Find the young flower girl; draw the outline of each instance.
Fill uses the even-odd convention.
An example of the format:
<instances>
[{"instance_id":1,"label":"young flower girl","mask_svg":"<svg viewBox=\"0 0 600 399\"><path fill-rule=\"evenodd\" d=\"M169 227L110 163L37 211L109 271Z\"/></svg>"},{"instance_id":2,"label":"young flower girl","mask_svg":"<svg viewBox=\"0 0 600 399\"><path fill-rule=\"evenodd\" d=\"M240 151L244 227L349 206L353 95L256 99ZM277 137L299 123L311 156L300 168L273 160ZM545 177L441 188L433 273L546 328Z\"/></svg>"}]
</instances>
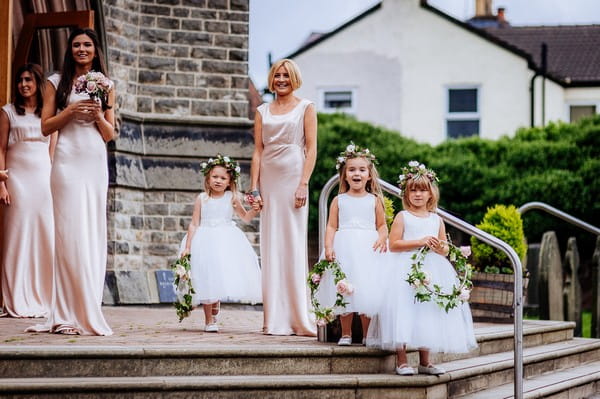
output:
<instances>
[{"instance_id":1,"label":"young flower girl","mask_svg":"<svg viewBox=\"0 0 600 399\"><path fill-rule=\"evenodd\" d=\"M253 206L252 210L246 211L241 202L236 183L240 169L236 161L228 157L219 155L211 159L201 165L205 180L205 192L198 195L187 234L182 243L181 257L190 254L192 285L195 291L192 301L193 306L202 304L205 316L205 332L218 332L217 316L220 309L220 301L255 303L261 302L261 277L257 256L243 232L232 221L233 211L246 223L258 214L258 206Z\"/></svg>"},{"instance_id":2,"label":"young flower girl","mask_svg":"<svg viewBox=\"0 0 600 399\"><path fill-rule=\"evenodd\" d=\"M338 157L336 166L340 177L339 195L334 198L331 204L325 239L325 259L329 261L337 260L348 281L354 288L336 287L345 291L346 309L335 308L335 313L340 315L342 335L337 345L347 346L352 344L352 327L353 311L360 314L363 332L363 345L366 338L371 316L376 313L379 302L378 269L383 259L382 252L387 252L387 236L388 232L385 216L383 197L378 181L378 174L374 166L375 156L367 149L351 144ZM319 296L330 300L335 293L335 288L329 275L320 283Z\"/></svg>"},{"instance_id":3,"label":"young flower girl","mask_svg":"<svg viewBox=\"0 0 600 399\"><path fill-rule=\"evenodd\" d=\"M446 372L442 369L432 364L429 359L429 351L458 353L467 352L477 346L474 334L471 312L467 303L458 302L458 306L447 311L434 302L415 302L415 289L406 282L412 264L416 262L417 256L413 257L423 246L429 249L424 258L422 268L429 280L424 283L431 287L440 286L444 293L459 285L456 271L446 258L449 250L444 223L436 213L439 196L436 173L418 162L411 161L400 177L400 185L404 210L397 214L391 228L389 243L390 250L388 275L382 280L386 282L383 304L380 313L380 337L374 336L371 330L367 344L397 351L397 375L413 375L416 371L407 365L406 345L419 348L420 361L418 372L422 374L438 375Z\"/></svg>"}]
</instances>

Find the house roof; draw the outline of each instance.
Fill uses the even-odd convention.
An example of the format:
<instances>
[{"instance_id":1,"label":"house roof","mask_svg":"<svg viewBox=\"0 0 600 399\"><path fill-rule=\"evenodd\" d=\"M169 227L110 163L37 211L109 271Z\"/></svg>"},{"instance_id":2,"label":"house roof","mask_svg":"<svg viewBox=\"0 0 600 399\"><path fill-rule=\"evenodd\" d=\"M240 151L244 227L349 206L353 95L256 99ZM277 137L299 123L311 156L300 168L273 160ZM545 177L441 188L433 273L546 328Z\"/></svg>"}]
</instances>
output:
<instances>
[{"instance_id":1,"label":"house roof","mask_svg":"<svg viewBox=\"0 0 600 399\"><path fill-rule=\"evenodd\" d=\"M494 28L485 28L486 32L502 41L522 50L530 55L537 68L541 70L542 66L541 57L541 47L543 42L547 44L547 74L564 86L587 86L600 84L600 25L583 25L581 26L553 26Z\"/></svg>"},{"instance_id":2,"label":"house roof","mask_svg":"<svg viewBox=\"0 0 600 399\"><path fill-rule=\"evenodd\" d=\"M558 26L483 28L478 28L470 24L451 17L440 10L428 4L427 0L419 0L422 7L459 26L527 60L529 68L540 73L542 68L541 57L541 43L547 43L547 67L545 75L550 79L563 86L600 86L600 25ZM330 32L319 34L313 34L295 51L285 58L293 58L341 31L382 7L380 2Z\"/></svg>"},{"instance_id":3,"label":"house roof","mask_svg":"<svg viewBox=\"0 0 600 399\"><path fill-rule=\"evenodd\" d=\"M351 19L345 23L336 28L329 32L325 33L319 33L313 32L304 42L298 49L286 57L284 58L292 58L302 53L312 47L332 36L349 26L352 25L380 8L381 8L382 0L362 13Z\"/></svg>"}]
</instances>

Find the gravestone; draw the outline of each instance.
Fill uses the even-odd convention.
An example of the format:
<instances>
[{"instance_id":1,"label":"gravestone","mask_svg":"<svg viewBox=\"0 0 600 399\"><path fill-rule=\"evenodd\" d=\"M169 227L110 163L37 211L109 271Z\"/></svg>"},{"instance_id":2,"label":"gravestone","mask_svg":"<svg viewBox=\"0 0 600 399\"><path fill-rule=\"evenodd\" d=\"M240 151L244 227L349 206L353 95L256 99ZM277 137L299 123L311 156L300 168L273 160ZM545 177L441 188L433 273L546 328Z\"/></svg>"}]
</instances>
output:
<instances>
[{"instance_id":1,"label":"gravestone","mask_svg":"<svg viewBox=\"0 0 600 399\"><path fill-rule=\"evenodd\" d=\"M175 291L174 282L174 276L172 271L168 270L157 270L155 272L158 290L159 300L160 303L172 303L176 302L177 298Z\"/></svg>"},{"instance_id":2,"label":"gravestone","mask_svg":"<svg viewBox=\"0 0 600 399\"><path fill-rule=\"evenodd\" d=\"M596 242L595 251L594 249L592 264L592 295L593 299L592 308L592 315L591 338L600 338L600 236L598 236Z\"/></svg>"},{"instance_id":3,"label":"gravestone","mask_svg":"<svg viewBox=\"0 0 600 399\"><path fill-rule=\"evenodd\" d=\"M540 247L539 262L538 268L540 273L539 286L539 311L540 319L545 320L564 320L563 288L563 275L561 257L557 238L554 230L544 233Z\"/></svg>"},{"instance_id":4,"label":"gravestone","mask_svg":"<svg viewBox=\"0 0 600 399\"><path fill-rule=\"evenodd\" d=\"M568 241L564 261L564 271L565 275L564 292L565 316L566 320L576 322L576 326L574 332L574 336L581 336L582 297L580 281L578 275L580 260L576 240L573 236Z\"/></svg>"},{"instance_id":5,"label":"gravestone","mask_svg":"<svg viewBox=\"0 0 600 399\"><path fill-rule=\"evenodd\" d=\"M525 307L528 315L539 315L539 263L540 243L528 244L525 267L528 272L529 280L527 291Z\"/></svg>"}]
</instances>

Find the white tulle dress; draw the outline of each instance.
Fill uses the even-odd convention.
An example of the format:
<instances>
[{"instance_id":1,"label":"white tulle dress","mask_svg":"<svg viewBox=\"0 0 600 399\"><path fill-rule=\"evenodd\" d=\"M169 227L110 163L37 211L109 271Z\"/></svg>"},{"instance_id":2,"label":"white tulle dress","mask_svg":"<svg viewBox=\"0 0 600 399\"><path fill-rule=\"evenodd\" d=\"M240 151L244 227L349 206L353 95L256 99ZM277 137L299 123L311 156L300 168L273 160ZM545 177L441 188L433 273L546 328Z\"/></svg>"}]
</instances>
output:
<instances>
[{"instance_id":1,"label":"white tulle dress","mask_svg":"<svg viewBox=\"0 0 600 399\"><path fill-rule=\"evenodd\" d=\"M200 224L196 230L191 242L190 251L191 255L192 285L195 291L192 302L195 305L213 303L217 301L249 303L253 304L261 302L261 275L257 256L243 232L238 228L232 218L233 214L232 197L231 191L226 191L221 198L211 198L205 193L200 193L201 205L201 211ZM183 238L182 248L185 248L187 236Z\"/></svg>"},{"instance_id":2,"label":"white tulle dress","mask_svg":"<svg viewBox=\"0 0 600 399\"><path fill-rule=\"evenodd\" d=\"M435 352L456 353L465 353L477 346L470 309L467 302L447 312L433 302L416 302L414 298L414 290L406 281L412 262L411 256L417 251L389 253L386 274L383 300L380 311L378 323L371 323L367 341L367 346L376 346L385 349L396 349L406 344L410 347L425 347ZM431 277L431 284L439 284L444 292L449 292L452 286L459 283L457 275L453 267L446 258L430 251L425 258L423 268ZM401 211L404 222L404 240L416 240L428 236L438 236L441 220L437 214L431 213L426 217L418 217L406 211Z\"/></svg>"},{"instance_id":3,"label":"white tulle dress","mask_svg":"<svg viewBox=\"0 0 600 399\"><path fill-rule=\"evenodd\" d=\"M360 197L356 197L344 193L337 196L338 204L338 229L334 237L333 247L336 258L349 283L353 286L354 290L353 294L345 297L347 304L345 308L334 308L335 314L342 314L352 312L373 316L378 310L381 299L381 272L386 255L372 249L378 238L375 213L377 197L370 193ZM329 307L335 303L336 290L332 273L328 270L323 275L316 295L321 305Z\"/></svg>"}]
</instances>

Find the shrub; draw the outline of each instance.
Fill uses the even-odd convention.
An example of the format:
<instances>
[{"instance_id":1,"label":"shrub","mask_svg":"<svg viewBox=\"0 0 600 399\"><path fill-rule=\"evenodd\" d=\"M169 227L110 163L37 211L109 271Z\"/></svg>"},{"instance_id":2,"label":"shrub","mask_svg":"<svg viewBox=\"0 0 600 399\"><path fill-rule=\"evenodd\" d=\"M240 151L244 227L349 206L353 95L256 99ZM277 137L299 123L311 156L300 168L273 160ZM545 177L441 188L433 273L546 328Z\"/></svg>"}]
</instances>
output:
<instances>
[{"instance_id":1,"label":"shrub","mask_svg":"<svg viewBox=\"0 0 600 399\"><path fill-rule=\"evenodd\" d=\"M500 239L505 242L513 248L522 261L526 253L526 246L522 220L520 214L515 206L496 205L488 209L481 223L475 226L480 229ZM505 253L480 241L476 237L471 237L471 241L473 260L476 268L480 271L510 274L513 272L510 261Z\"/></svg>"}]
</instances>

